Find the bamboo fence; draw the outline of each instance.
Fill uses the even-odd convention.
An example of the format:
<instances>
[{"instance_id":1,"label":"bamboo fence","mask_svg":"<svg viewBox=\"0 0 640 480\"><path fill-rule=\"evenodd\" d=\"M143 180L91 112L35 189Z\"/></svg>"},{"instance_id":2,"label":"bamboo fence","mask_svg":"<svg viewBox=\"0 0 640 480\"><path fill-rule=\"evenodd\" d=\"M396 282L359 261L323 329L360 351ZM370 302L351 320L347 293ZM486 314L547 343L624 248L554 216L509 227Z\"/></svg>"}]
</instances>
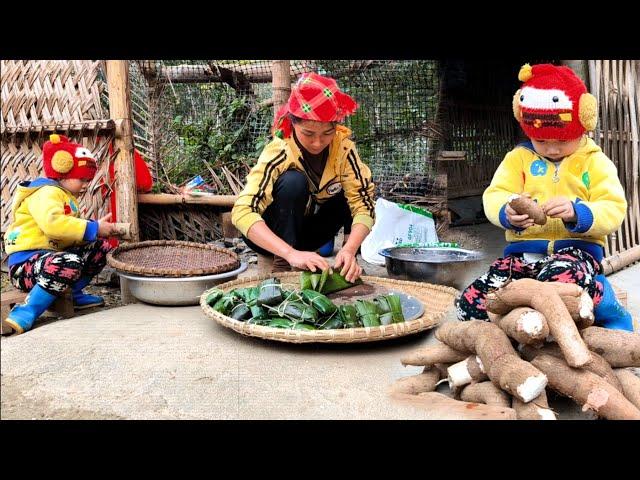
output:
<instances>
[{"instance_id":1,"label":"bamboo fence","mask_svg":"<svg viewBox=\"0 0 640 480\"><path fill-rule=\"evenodd\" d=\"M108 199L109 187L107 179L108 157L108 145L113 137L115 126L114 122L108 119L102 100L104 84L100 79L101 62L86 60L61 61L57 60L2 60L0 64L0 90L2 107L0 116L1 180L1 226L4 233L11 222L11 204L16 187L21 181L42 176L41 149L49 134L54 132L68 136L97 154L100 167L86 194L80 201L84 216L96 218L103 215L108 209L108 201L103 198L105 191ZM100 188L104 181L106 187Z\"/></svg>"},{"instance_id":2,"label":"bamboo fence","mask_svg":"<svg viewBox=\"0 0 640 480\"><path fill-rule=\"evenodd\" d=\"M640 97L639 92L640 60L588 60L590 91L598 99L599 115L594 139L616 166L618 170L618 175L626 193L628 208L624 222L617 232L609 236L606 247L606 255L612 255L629 249L640 244L640 212L639 187L640 136L639 132L640 116Z\"/></svg>"}]
</instances>

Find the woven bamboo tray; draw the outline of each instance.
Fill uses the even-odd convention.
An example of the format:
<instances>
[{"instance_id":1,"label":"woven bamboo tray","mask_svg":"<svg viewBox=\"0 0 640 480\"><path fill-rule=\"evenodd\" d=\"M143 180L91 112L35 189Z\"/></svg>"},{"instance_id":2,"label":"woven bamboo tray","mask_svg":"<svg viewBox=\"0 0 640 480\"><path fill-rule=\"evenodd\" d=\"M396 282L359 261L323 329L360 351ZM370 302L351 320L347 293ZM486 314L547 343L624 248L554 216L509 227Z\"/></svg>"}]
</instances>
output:
<instances>
[{"instance_id":1,"label":"woven bamboo tray","mask_svg":"<svg viewBox=\"0 0 640 480\"><path fill-rule=\"evenodd\" d=\"M211 245L185 241L163 240L155 240L127 244L118 247L107 255L107 260L110 266L120 271L143 276L166 277L183 277L209 275L222 273L237 269L240 265L240 261L236 252Z\"/></svg>"},{"instance_id":2,"label":"woven bamboo tray","mask_svg":"<svg viewBox=\"0 0 640 480\"><path fill-rule=\"evenodd\" d=\"M425 312L420 318L401 323L371 327L311 331L305 330L283 329L251 324L233 319L216 311L205 302L210 289L201 294L200 304L205 314L222 325L244 335L291 343L355 343L379 341L414 334L437 326L446 313L453 305L454 299L459 292L454 288L426 283L398 280L369 276L362 276L362 280L366 283L383 286L390 290L401 291L416 298L424 304ZM256 286L265 279L276 277L284 284L291 284L299 288L300 272L287 272L285 273L248 277L224 283L215 287L227 292L235 288Z\"/></svg>"}]
</instances>

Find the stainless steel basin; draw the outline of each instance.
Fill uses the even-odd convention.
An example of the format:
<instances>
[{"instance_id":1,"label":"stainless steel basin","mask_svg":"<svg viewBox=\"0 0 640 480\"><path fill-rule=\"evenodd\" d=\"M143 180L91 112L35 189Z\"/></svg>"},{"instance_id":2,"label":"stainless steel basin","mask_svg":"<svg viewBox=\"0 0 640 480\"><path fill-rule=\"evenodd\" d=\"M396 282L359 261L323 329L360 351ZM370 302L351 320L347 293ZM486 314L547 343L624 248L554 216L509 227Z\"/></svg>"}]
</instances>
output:
<instances>
[{"instance_id":1,"label":"stainless steel basin","mask_svg":"<svg viewBox=\"0 0 640 480\"><path fill-rule=\"evenodd\" d=\"M466 272L473 268L479 263L484 261L485 255L481 252L450 247L419 248L413 247L392 247L380 250L379 254L385 257L385 263L388 275L392 278L410 280L450 286L460 290L466 288Z\"/></svg>"},{"instance_id":2,"label":"stainless steel basin","mask_svg":"<svg viewBox=\"0 0 640 480\"><path fill-rule=\"evenodd\" d=\"M195 305L199 304L201 294L206 290L218 284L233 280L248 267L247 262L241 262L240 268L220 274L176 278L162 277L150 277L136 276L118 271L119 275L126 280L131 294L139 300L148 303L160 305Z\"/></svg>"}]
</instances>

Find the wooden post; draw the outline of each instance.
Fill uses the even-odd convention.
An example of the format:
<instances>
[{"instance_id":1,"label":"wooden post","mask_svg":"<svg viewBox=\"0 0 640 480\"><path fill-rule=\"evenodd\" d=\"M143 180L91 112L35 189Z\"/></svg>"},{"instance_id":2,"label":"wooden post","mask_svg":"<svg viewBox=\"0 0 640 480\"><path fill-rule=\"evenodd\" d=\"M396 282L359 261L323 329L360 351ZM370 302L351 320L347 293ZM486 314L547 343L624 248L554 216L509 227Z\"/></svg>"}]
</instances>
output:
<instances>
[{"instance_id":1,"label":"wooden post","mask_svg":"<svg viewBox=\"0 0 640 480\"><path fill-rule=\"evenodd\" d=\"M56 299L52 305L53 310L56 316L64 318L70 318L74 316L74 310L72 292L71 288L69 287Z\"/></svg>"},{"instance_id":2,"label":"wooden post","mask_svg":"<svg viewBox=\"0 0 640 480\"><path fill-rule=\"evenodd\" d=\"M231 241L231 239L236 238L240 238L241 234L233 224L231 220L231 212L223 212L221 215L221 222L224 240L227 242Z\"/></svg>"},{"instance_id":3,"label":"wooden post","mask_svg":"<svg viewBox=\"0 0 640 480\"><path fill-rule=\"evenodd\" d=\"M444 196L439 206L439 208L434 214L434 215L440 223L438 226L440 231L445 231L451 223L451 215L448 208L448 172L447 163L454 161L464 161L466 158L466 151L440 151L435 159L437 167L436 180L436 185L444 192Z\"/></svg>"},{"instance_id":4,"label":"wooden post","mask_svg":"<svg viewBox=\"0 0 640 480\"><path fill-rule=\"evenodd\" d=\"M115 161L115 190L117 197L117 217L118 221L130 224L130 240L139 242L138 210L134 158L133 127L131 113L131 100L129 78L129 65L127 60L107 60L106 69L109 97L110 118L116 121L116 136L114 142L114 147L118 152ZM135 301L126 288L121 290L123 304L131 303Z\"/></svg>"},{"instance_id":5,"label":"wooden post","mask_svg":"<svg viewBox=\"0 0 640 480\"><path fill-rule=\"evenodd\" d=\"M272 62L273 101L274 112L274 116L280 108L283 105L288 101L291 91L290 62L289 60L277 60Z\"/></svg>"},{"instance_id":6,"label":"wooden post","mask_svg":"<svg viewBox=\"0 0 640 480\"><path fill-rule=\"evenodd\" d=\"M562 64L572 69L581 80L588 86L589 84L589 68L587 60L561 60Z\"/></svg>"}]
</instances>

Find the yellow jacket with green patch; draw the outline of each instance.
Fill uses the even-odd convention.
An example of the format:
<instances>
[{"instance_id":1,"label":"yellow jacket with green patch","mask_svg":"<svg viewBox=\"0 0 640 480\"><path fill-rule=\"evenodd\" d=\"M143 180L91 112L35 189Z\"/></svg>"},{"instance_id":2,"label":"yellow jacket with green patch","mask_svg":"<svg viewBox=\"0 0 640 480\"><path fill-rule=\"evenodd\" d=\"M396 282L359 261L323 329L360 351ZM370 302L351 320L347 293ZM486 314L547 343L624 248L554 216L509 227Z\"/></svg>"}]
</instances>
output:
<instances>
[{"instance_id":1,"label":"yellow jacket with green patch","mask_svg":"<svg viewBox=\"0 0 640 480\"><path fill-rule=\"evenodd\" d=\"M97 239L98 223L79 218L78 200L70 193L53 180L41 178L30 182L23 182L17 188L12 207L13 221L5 234L4 240L5 248L8 254L15 254L22 251L53 250L57 251Z\"/></svg>"},{"instance_id":2,"label":"yellow jacket with green patch","mask_svg":"<svg viewBox=\"0 0 640 480\"><path fill-rule=\"evenodd\" d=\"M578 150L560 162L552 162L536 153L531 142L522 143L508 153L496 171L490 185L483 194L483 203L486 216L494 224L506 229L505 239L511 243L505 250L505 254L526 252L551 254L568 246L574 246L589 251L598 261L602 259L606 236L619 228L626 214L627 204L623 188L618 178L615 165L590 138L584 137ZM505 207L511 195L528 192L540 205L553 197L560 196L570 199L573 203L577 218L576 223L565 223L560 219L548 217L546 225L535 225L524 230L513 227L506 218Z\"/></svg>"},{"instance_id":3,"label":"yellow jacket with green patch","mask_svg":"<svg viewBox=\"0 0 640 480\"><path fill-rule=\"evenodd\" d=\"M329 147L328 159L318 189L310 180L301 162L302 154L292 135L286 139L276 138L266 145L256 164L247 176L246 184L232 210L232 223L246 236L249 229L256 222L262 220L261 216L265 210L273 201L272 193L274 184L280 175L291 169L299 171L307 175L310 193L316 203L321 204L343 190L349 206L353 220L352 224L361 223L371 229L375 220L374 206L374 185L372 181L370 169L360 159L354 143L350 138L351 130L338 124L335 137Z\"/></svg>"}]
</instances>

